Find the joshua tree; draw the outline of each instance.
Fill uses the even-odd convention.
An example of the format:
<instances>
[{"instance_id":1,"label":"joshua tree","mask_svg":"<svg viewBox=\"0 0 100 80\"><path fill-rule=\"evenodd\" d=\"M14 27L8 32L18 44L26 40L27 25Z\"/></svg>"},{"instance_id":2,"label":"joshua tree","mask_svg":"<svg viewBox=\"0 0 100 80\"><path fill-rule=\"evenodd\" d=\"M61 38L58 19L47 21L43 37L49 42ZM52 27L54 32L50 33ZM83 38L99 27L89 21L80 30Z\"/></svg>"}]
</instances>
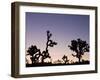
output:
<instances>
[{"instance_id":1,"label":"joshua tree","mask_svg":"<svg viewBox=\"0 0 100 80\"><path fill-rule=\"evenodd\" d=\"M50 56L48 51L48 47L53 47L53 46L58 44L50 39L52 35L49 30L48 32L47 30L47 36L46 49L41 53L40 49L37 48L35 44L34 47L32 44L31 47L29 47L27 51L29 54L29 55L33 56L31 57L32 65L34 63L38 63L39 61L40 55L42 57L41 60L42 63L44 63L44 59L49 58L51 58L51 56Z\"/></svg>"},{"instance_id":2,"label":"joshua tree","mask_svg":"<svg viewBox=\"0 0 100 80\"><path fill-rule=\"evenodd\" d=\"M44 63L44 59L48 58L52 58L51 57L49 54L48 47L54 47L52 46L57 45L57 43L50 39L52 35L48 29L47 34L47 38L46 47L45 51L42 52L42 63Z\"/></svg>"},{"instance_id":3,"label":"joshua tree","mask_svg":"<svg viewBox=\"0 0 100 80\"><path fill-rule=\"evenodd\" d=\"M62 58L65 64L69 62L68 58L65 54Z\"/></svg>"},{"instance_id":4,"label":"joshua tree","mask_svg":"<svg viewBox=\"0 0 100 80\"><path fill-rule=\"evenodd\" d=\"M77 57L79 60L79 64L82 57L82 54L83 56L85 52L89 52L89 46L86 41L80 40L82 39L76 39L78 40L73 40L71 41L71 45L68 46L70 49L76 53L76 55L72 54L72 56Z\"/></svg>"},{"instance_id":5,"label":"joshua tree","mask_svg":"<svg viewBox=\"0 0 100 80\"><path fill-rule=\"evenodd\" d=\"M41 55L40 49L37 49L36 44L35 46L31 45L31 47L29 47L27 51L29 54L29 55L33 56L31 58L32 64L35 63L37 63L39 59L39 58Z\"/></svg>"}]
</instances>

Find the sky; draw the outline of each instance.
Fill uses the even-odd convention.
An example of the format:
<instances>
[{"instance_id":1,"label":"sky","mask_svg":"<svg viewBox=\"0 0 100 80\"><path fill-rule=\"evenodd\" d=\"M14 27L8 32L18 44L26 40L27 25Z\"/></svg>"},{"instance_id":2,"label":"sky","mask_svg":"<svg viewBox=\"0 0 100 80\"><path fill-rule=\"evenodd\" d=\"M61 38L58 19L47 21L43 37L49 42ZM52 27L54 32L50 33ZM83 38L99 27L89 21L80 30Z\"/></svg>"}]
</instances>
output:
<instances>
[{"instance_id":1,"label":"sky","mask_svg":"<svg viewBox=\"0 0 100 80\"><path fill-rule=\"evenodd\" d=\"M44 49L45 51L47 35L46 31L49 30L52 34L52 35L51 39L56 42L59 43L53 47L50 47L49 50L50 56L52 57L53 61L58 60L56 59L60 59L64 56L62 55L67 55L68 57L68 59L76 61L79 59L76 58L71 56L73 55L70 54L75 53L69 49L68 45L72 44L71 43L71 40L75 40L79 38L82 38L80 39L87 41L85 42L89 43L89 15L81 15L77 14L79 15L73 14L60 14L56 13L58 14L48 13L38 13L26 12L26 29L25 36L26 34L25 38L26 42L25 40L25 47L26 51L31 45L36 45L41 51L41 53ZM85 56L84 54L83 59L88 60L89 60L89 53L85 53Z\"/></svg>"}]
</instances>

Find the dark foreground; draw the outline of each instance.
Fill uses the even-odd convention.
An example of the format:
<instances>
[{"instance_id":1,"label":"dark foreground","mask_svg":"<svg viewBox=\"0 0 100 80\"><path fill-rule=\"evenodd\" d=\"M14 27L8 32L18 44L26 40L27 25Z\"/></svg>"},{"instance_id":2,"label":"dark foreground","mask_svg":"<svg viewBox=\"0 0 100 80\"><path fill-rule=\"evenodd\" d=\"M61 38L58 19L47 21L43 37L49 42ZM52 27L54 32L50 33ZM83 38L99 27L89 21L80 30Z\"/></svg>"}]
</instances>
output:
<instances>
[{"instance_id":1,"label":"dark foreground","mask_svg":"<svg viewBox=\"0 0 100 80\"><path fill-rule=\"evenodd\" d=\"M40 67L45 66L56 66L69 65L81 65L90 64L90 62L88 61L83 61L85 62L82 62L78 63L80 62L70 63L65 63L67 64L63 63L54 64L52 63L38 63L30 64L26 64L26 67L38 67L42 66Z\"/></svg>"}]
</instances>

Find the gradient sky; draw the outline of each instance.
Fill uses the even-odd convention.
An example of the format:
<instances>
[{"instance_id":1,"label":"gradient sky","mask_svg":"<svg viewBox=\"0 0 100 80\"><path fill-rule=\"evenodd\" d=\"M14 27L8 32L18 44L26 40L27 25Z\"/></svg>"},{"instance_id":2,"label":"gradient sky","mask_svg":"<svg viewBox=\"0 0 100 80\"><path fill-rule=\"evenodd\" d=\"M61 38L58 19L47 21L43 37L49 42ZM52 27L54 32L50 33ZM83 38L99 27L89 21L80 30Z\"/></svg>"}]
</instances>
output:
<instances>
[{"instance_id":1,"label":"gradient sky","mask_svg":"<svg viewBox=\"0 0 100 80\"><path fill-rule=\"evenodd\" d=\"M72 60L76 61L78 59L70 55L74 52L72 51L68 48L68 44L69 45L71 44L71 40L75 39L80 38L87 41L88 44L89 42L89 15L80 15L66 14L62 14L40 13L36 13L26 12L26 34L25 32L26 37L25 46L26 50L32 45L36 45L40 50L41 48L41 51L45 50L46 44L47 35L46 31L49 30L52 34L52 35L51 39L57 42L58 44L56 46L49 48L49 52L53 60L53 61L59 59L61 59L63 55L67 55L70 60ZM84 55L83 58L87 60L89 59L89 53L88 53Z\"/></svg>"}]
</instances>

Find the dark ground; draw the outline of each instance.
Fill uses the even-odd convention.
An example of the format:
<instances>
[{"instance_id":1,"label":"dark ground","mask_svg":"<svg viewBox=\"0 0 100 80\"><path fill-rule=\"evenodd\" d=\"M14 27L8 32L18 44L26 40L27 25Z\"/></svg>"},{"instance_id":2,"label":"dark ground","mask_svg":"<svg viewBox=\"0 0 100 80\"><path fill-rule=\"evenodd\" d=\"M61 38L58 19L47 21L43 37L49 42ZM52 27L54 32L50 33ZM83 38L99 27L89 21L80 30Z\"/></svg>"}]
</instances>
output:
<instances>
[{"instance_id":1,"label":"dark ground","mask_svg":"<svg viewBox=\"0 0 100 80\"><path fill-rule=\"evenodd\" d=\"M83 61L85 62L82 62L78 63L80 62L70 63L65 63L67 64L61 63L56 64L48 63L38 63L30 64L26 64L26 67L38 67L42 66L40 67L45 66L56 66L69 65L83 65L91 63L88 61Z\"/></svg>"}]
</instances>

